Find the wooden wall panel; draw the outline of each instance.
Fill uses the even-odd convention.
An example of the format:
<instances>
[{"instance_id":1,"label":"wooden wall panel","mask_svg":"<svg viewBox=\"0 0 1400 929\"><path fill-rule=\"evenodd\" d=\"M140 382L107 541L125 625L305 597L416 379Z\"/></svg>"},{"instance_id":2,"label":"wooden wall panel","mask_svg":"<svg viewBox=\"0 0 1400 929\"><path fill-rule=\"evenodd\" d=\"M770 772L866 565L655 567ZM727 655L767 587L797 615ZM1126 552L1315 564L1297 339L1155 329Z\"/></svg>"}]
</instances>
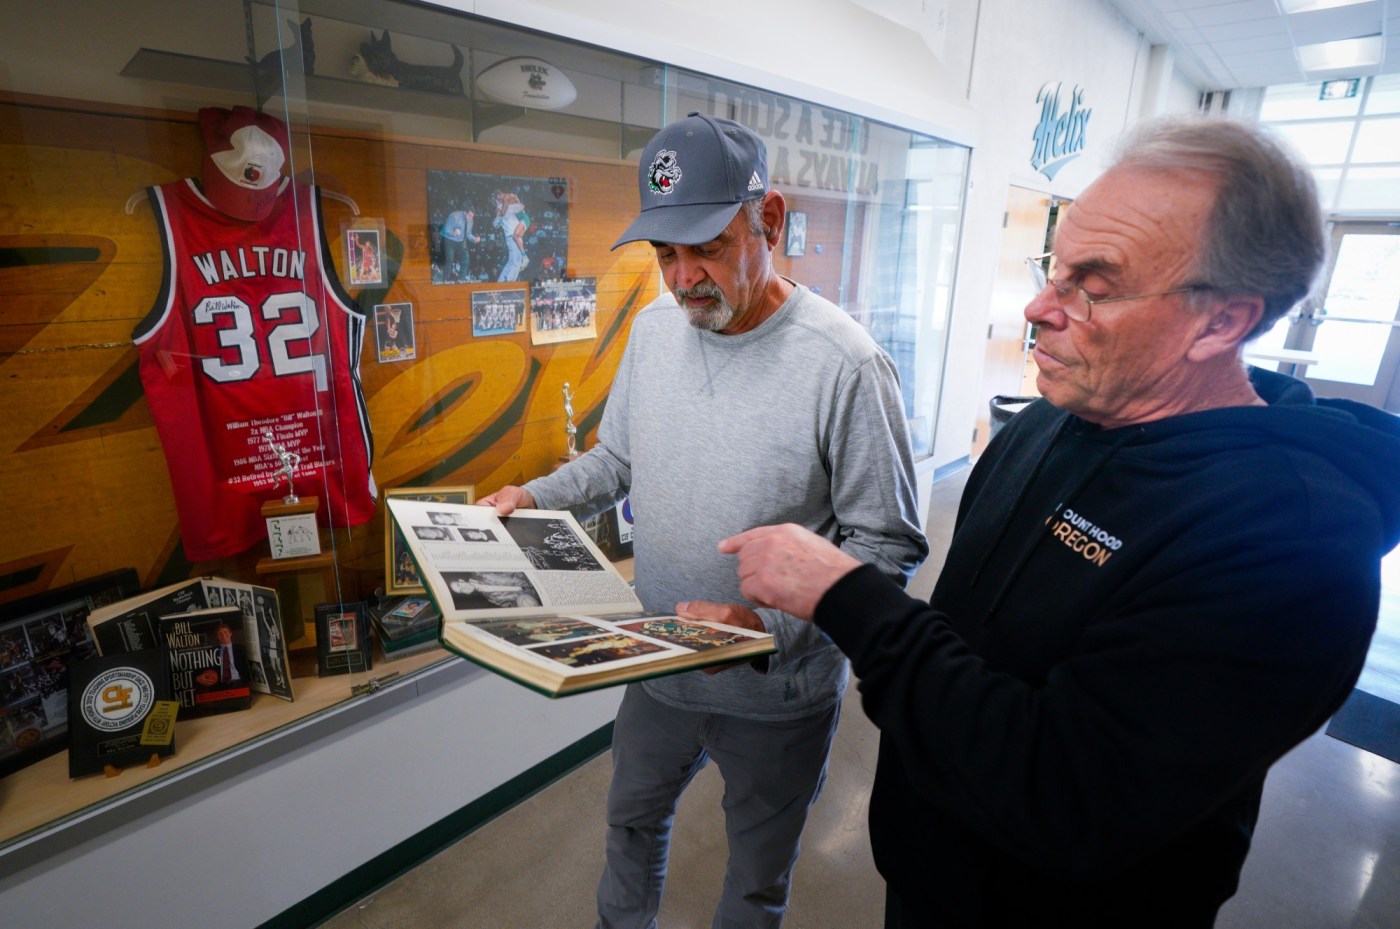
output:
<instances>
[{"instance_id":1,"label":"wooden wall panel","mask_svg":"<svg viewBox=\"0 0 1400 929\"><path fill-rule=\"evenodd\" d=\"M845 243L845 226L849 207L846 202L828 198L803 196L800 191L784 191L788 210L806 212L808 225L805 255L789 257L785 255L786 232L774 252L774 264L780 273L802 283L832 302L841 303L841 276L846 255Z\"/></svg>"},{"instance_id":2,"label":"wooden wall panel","mask_svg":"<svg viewBox=\"0 0 1400 929\"><path fill-rule=\"evenodd\" d=\"M402 242L403 259L389 290L364 295L375 302L412 302L417 316L417 360L378 364L371 318L361 369L376 445L374 472L381 488L412 484L476 484L480 494L547 472L566 448L561 386L570 382L583 446L589 446L634 314L657 294L651 250L644 245L607 250L635 211L635 166L619 161L533 155L429 140L400 140L313 129L309 135L294 133L293 170L314 166L318 183L353 197L363 216L383 219L388 239ZM5 532L0 538L0 602L129 564L149 585L199 573L219 573L251 580L260 549L221 562L190 564L181 557L177 521L164 460L135 373L131 331L152 305L162 275L159 241L149 208L141 199L130 216L123 211L129 196L147 186L198 174L204 151L193 113L138 111L84 112L77 103L32 101L0 103L0 280L0 486L4 487ZM482 285L431 285L426 182L428 170L565 178L569 181L569 273L598 279L597 339L532 347L527 334L473 338L469 294ZM335 533L343 595L361 597L383 583L382 511L371 523ZM343 225L354 218L346 204L326 199L325 223L338 269L344 271Z\"/></svg>"}]
</instances>

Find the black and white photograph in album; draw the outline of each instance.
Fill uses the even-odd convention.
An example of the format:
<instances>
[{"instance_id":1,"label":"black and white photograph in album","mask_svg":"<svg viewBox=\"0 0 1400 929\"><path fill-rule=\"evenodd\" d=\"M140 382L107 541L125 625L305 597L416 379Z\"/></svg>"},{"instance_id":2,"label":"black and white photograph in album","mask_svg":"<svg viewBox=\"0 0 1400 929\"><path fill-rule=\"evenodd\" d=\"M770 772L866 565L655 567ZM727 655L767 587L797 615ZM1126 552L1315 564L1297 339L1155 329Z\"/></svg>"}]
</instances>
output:
<instances>
[{"instance_id":1,"label":"black and white photograph in album","mask_svg":"<svg viewBox=\"0 0 1400 929\"><path fill-rule=\"evenodd\" d=\"M456 610L495 609L539 606L541 602L537 591L524 572L499 571L461 572L443 571L441 575L449 590Z\"/></svg>"},{"instance_id":2,"label":"black and white photograph in album","mask_svg":"<svg viewBox=\"0 0 1400 929\"><path fill-rule=\"evenodd\" d=\"M497 538L494 530L471 528L459 528L458 532L464 542L496 542Z\"/></svg>"},{"instance_id":3,"label":"black and white photograph in album","mask_svg":"<svg viewBox=\"0 0 1400 929\"><path fill-rule=\"evenodd\" d=\"M546 518L511 516L501 520L507 532L520 550L537 570L585 571L600 571L604 568L594 557L580 537L563 521Z\"/></svg>"}]
</instances>

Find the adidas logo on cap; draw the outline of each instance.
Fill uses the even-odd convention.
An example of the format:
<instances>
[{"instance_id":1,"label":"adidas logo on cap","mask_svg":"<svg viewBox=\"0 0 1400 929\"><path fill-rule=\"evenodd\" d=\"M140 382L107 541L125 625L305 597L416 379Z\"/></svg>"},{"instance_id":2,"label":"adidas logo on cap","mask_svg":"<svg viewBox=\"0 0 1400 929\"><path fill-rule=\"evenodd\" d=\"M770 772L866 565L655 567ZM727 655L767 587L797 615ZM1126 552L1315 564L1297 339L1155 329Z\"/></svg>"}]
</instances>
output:
<instances>
[{"instance_id":1,"label":"adidas logo on cap","mask_svg":"<svg viewBox=\"0 0 1400 929\"><path fill-rule=\"evenodd\" d=\"M747 187L748 191L764 190L764 184L756 170L752 175Z\"/></svg>"}]
</instances>

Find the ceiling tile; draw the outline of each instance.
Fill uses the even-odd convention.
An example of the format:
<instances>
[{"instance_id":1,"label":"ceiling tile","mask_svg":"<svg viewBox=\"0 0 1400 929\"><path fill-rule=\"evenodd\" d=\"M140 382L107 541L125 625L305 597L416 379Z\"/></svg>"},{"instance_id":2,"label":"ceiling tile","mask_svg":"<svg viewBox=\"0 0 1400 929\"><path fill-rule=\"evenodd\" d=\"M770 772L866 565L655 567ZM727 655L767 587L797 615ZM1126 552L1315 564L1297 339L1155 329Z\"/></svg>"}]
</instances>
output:
<instances>
[{"instance_id":1,"label":"ceiling tile","mask_svg":"<svg viewBox=\"0 0 1400 929\"><path fill-rule=\"evenodd\" d=\"M1184 12L1197 27L1215 26L1224 24L1263 20L1274 20L1278 18L1278 7L1270 0L1235 0L1235 2L1218 3Z\"/></svg>"},{"instance_id":2,"label":"ceiling tile","mask_svg":"<svg viewBox=\"0 0 1400 929\"><path fill-rule=\"evenodd\" d=\"M1207 37L1194 27L1190 27L1181 30L1177 30L1171 38L1171 44L1176 47L1187 45L1206 45L1210 44Z\"/></svg>"},{"instance_id":3,"label":"ceiling tile","mask_svg":"<svg viewBox=\"0 0 1400 929\"><path fill-rule=\"evenodd\" d=\"M1200 31L1213 40L1228 40L1264 36L1289 37L1289 32L1281 18L1276 17L1271 19L1246 20L1199 27Z\"/></svg>"},{"instance_id":4,"label":"ceiling tile","mask_svg":"<svg viewBox=\"0 0 1400 929\"><path fill-rule=\"evenodd\" d=\"M1189 13L1177 11L1161 11L1160 20L1168 28L1178 30L1188 28L1192 28L1194 25Z\"/></svg>"},{"instance_id":5,"label":"ceiling tile","mask_svg":"<svg viewBox=\"0 0 1400 929\"><path fill-rule=\"evenodd\" d=\"M1268 68L1277 68L1288 69L1297 67L1297 59L1292 49L1271 51L1243 53L1229 56L1222 56L1222 60L1232 71L1249 70Z\"/></svg>"},{"instance_id":6,"label":"ceiling tile","mask_svg":"<svg viewBox=\"0 0 1400 929\"><path fill-rule=\"evenodd\" d=\"M1207 47L1203 53L1189 49L1176 49L1176 60L1178 68L1195 66L1194 69L1204 75L1214 75L1223 67L1219 59Z\"/></svg>"},{"instance_id":7,"label":"ceiling tile","mask_svg":"<svg viewBox=\"0 0 1400 929\"><path fill-rule=\"evenodd\" d=\"M1248 52L1282 50L1292 52L1293 44L1287 34L1281 33L1226 39L1218 39L1210 43L1216 52L1224 56Z\"/></svg>"},{"instance_id":8,"label":"ceiling tile","mask_svg":"<svg viewBox=\"0 0 1400 929\"><path fill-rule=\"evenodd\" d=\"M1211 90L1305 81L1292 48L1300 45L1384 32L1387 48L1379 73L1400 73L1400 0L1375 0L1359 5L1288 16L1281 13L1273 0L1108 0L1122 15L1155 43L1165 43L1175 51L1178 72Z\"/></svg>"},{"instance_id":9,"label":"ceiling tile","mask_svg":"<svg viewBox=\"0 0 1400 929\"><path fill-rule=\"evenodd\" d=\"M1259 86L1272 83L1291 83L1303 80L1304 73L1296 61L1275 65L1259 67L1239 67L1231 70L1238 77L1252 79L1250 86Z\"/></svg>"}]
</instances>

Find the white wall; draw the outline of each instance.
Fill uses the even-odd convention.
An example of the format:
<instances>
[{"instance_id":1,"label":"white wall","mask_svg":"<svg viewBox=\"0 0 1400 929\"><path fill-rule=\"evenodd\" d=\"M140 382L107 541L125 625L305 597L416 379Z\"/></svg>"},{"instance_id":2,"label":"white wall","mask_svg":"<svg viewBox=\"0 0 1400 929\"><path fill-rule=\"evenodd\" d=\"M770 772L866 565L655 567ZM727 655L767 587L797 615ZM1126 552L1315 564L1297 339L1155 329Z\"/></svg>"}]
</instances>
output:
<instances>
[{"instance_id":1,"label":"white wall","mask_svg":"<svg viewBox=\"0 0 1400 929\"><path fill-rule=\"evenodd\" d=\"M1162 113L1194 111L1199 90L1168 67L1159 77L1165 85L1145 113L1142 98L1148 81L1151 45L1104 0L1041 0L1030 7L1022 0L981 0L969 100L975 113L974 132L978 141L974 150L942 408L934 453L939 465L966 454L976 419L985 412L988 397L979 395L988 316L1001 239L1001 222L1011 184L1073 199L1101 172L1121 134L1141 119ZM1049 81L1084 89L1084 105L1091 109L1084 154L1049 179L1031 168L1032 136L1039 117L1036 92Z\"/></svg>"},{"instance_id":2,"label":"white wall","mask_svg":"<svg viewBox=\"0 0 1400 929\"><path fill-rule=\"evenodd\" d=\"M90 818L62 826L52 835L6 849L0 860L0 923L26 929L73 929L100 926L183 929L247 929L277 916L381 853L444 818L612 720L621 692L617 689L552 701L459 660L425 677L368 697L304 728L247 751L256 758L232 757L187 776L172 776Z\"/></svg>"},{"instance_id":3,"label":"white wall","mask_svg":"<svg viewBox=\"0 0 1400 929\"><path fill-rule=\"evenodd\" d=\"M975 132L978 142L974 151L944 393L934 452L940 463L966 455L975 423L989 399L980 393L989 311L1000 246L1002 217L1011 185L1073 198L1097 175L1108 148L1135 114L1145 72L1148 46L1114 10L1097 0L1044 0L1030 7L1020 0L981 0L969 101L976 115ZM1086 151L1049 180L1031 167L1034 131L1041 113L1035 97L1046 82L1061 82L1066 96L1075 85L1084 89L1084 103L1092 112L1086 127Z\"/></svg>"}]
</instances>

